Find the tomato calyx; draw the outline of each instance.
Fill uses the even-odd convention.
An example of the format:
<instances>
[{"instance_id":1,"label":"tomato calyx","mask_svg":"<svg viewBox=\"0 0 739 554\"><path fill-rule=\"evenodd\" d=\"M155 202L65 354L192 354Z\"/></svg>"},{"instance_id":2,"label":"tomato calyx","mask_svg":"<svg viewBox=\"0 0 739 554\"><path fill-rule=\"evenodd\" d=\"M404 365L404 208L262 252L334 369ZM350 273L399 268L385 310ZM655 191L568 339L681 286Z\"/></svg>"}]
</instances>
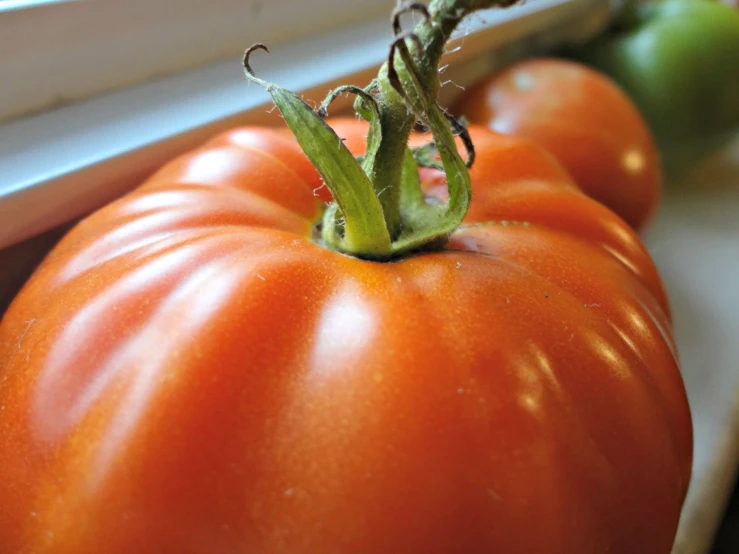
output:
<instances>
[{"instance_id":1,"label":"tomato calyx","mask_svg":"<svg viewBox=\"0 0 739 554\"><path fill-rule=\"evenodd\" d=\"M249 57L257 49L268 51L264 45L256 44L246 51L244 61L246 77L267 90L307 157L320 173L334 200L325 211L321 225L321 242L330 248L359 257L376 260L389 260L412 251L437 247L462 223L471 202L471 183L468 169L474 161L474 148L465 127L442 109L436 101L440 85L438 67L445 45L454 29L465 16L474 11L495 6L504 7L512 4L511 0L433 0L428 9L421 3L408 3L397 8L391 16L395 37L390 46L388 59L380 69L377 77L368 87L342 86L331 92L316 111L294 93L256 76L250 66ZM369 122L366 155L356 160L324 119L331 101L346 92L357 96L353 107L359 116ZM446 175L449 198L447 203L428 202L421 189L418 165L438 167ZM437 160L430 157L428 147L413 151L407 146L411 131L419 123L431 132ZM423 16L413 32L402 32L400 16L412 10ZM457 148L455 136L460 136L467 150L467 161L463 159Z\"/></svg>"}]
</instances>

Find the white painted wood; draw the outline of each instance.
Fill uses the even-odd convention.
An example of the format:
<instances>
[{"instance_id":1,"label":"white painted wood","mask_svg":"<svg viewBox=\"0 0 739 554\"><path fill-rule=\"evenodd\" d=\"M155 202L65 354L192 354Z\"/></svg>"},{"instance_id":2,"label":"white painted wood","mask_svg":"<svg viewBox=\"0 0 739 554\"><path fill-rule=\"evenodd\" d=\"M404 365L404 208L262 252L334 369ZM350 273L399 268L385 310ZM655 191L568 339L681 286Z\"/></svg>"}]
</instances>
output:
<instances>
[{"instance_id":1,"label":"white painted wood","mask_svg":"<svg viewBox=\"0 0 739 554\"><path fill-rule=\"evenodd\" d=\"M673 554L708 554L735 480L739 459L739 135L734 142L694 171L687 183L668 192L654 226L647 234L646 243L660 270L673 308L675 331L683 374L694 420L694 461L693 476Z\"/></svg>"},{"instance_id":2,"label":"white painted wood","mask_svg":"<svg viewBox=\"0 0 739 554\"><path fill-rule=\"evenodd\" d=\"M0 120L62 105L107 91L161 77L221 60L237 61L245 48L256 41L276 45L387 15L395 4L394 0L79 0L77 1L30 3L33 7L4 11L0 5Z\"/></svg>"}]
</instances>

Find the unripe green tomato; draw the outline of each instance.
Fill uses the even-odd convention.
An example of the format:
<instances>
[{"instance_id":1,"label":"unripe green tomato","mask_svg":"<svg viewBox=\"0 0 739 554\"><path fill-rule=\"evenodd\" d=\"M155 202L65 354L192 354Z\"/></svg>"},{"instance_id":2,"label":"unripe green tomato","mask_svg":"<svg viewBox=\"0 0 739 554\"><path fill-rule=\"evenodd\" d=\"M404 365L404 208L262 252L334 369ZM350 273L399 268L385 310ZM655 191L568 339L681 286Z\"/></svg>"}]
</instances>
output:
<instances>
[{"instance_id":1,"label":"unripe green tomato","mask_svg":"<svg viewBox=\"0 0 739 554\"><path fill-rule=\"evenodd\" d=\"M664 0L641 5L633 9L622 25L583 48L576 57L608 74L630 94L647 118L669 163L678 157L686 161L686 154L696 155L713 149L739 129L739 11L725 4L708 0Z\"/></svg>"}]
</instances>

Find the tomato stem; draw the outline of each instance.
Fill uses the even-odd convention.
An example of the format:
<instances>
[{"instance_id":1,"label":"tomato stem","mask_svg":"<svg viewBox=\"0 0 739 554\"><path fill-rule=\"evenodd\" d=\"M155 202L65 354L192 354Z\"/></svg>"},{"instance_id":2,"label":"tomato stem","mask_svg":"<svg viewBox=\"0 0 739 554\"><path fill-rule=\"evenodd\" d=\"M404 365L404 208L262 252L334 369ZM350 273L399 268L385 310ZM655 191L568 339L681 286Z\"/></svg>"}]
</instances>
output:
<instances>
[{"instance_id":1,"label":"tomato stem","mask_svg":"<svg viewBox=\"0 0 739 554\"><path fill-rule=\"evenodd\" d=\"M291 92L256 77L249 64L249 55L256 49L267 49L262 45L255 45L247 51L244 62L247 78L266 88L307 156L318 170L335 199L323 216L322 239L329 247L361 257L379 260L389 259L410 251L439 244L462 222L471 201L471 188L468 166L474 159L474 149L464 127L440 108L437 99L440 83L438 68L446 43L461 20L471 12L496 6L503 7L513 4L516 0L432 0L428 9L421 3L402 4L391 15L396 38L391 45L388 60L381 68L375 81L365 89L351 86L341 87L330 94L317 112ZM434 144L447 179L449 202L444 205L427 203L421 190L417 162L407 146L411 131L418 121L432 132ZM354 110L370 124L366 153L361 164L355 160L332 129L322 121L329 104L336 96L347 92L357 95ZM400 16L411 11L419 13L423 18L412 33L401 31ZM461 135L468 152L467 164L459 155L454 134Z\"/></svg>"}]
</instances>

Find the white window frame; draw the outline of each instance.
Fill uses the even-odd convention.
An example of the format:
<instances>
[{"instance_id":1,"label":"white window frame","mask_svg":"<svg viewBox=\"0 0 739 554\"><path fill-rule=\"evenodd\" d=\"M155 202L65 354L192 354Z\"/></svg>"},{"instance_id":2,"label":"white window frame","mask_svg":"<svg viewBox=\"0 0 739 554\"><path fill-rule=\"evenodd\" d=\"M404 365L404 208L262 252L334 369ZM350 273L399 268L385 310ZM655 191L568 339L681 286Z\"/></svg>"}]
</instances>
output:
<instances>
[{"instance_id":1,"label":"white window frame","mask_svg":"<svg viewBox=\"0 0 739 554\"><path fill-rule=\"evenodd\" d=\"M174 2L159 0L17 0L0 3L0 63L3 85L0 89L0 121L69 103L97 94L224 60L237 60L244 48L253 42L268 41L271 46L386 16L395 4L394 0L180 0Z\"/></svg>"},{"instance_id":2,"label":"white window frame","mask_svg":"<svg viewBox=\"0 0 739 554\"><path fill-rule=\"evenodd\" d=\"M201 58L194 69L169 68L175 74L142 81L130 71L118 83L104 85L118 89L0 125L0 249L84 215L124 193L173 156L193 147L218 131L238 125L280 121L267 113L269 97L259 87L245 83L238 58L245 45L255 42L269 42L273 55L258 53L253 64L258 75L318 100L333 86L342 83L366 84L386 57L391 36L387 2L374 0L310 0L311 7L336 8L349 4L352 9L336 12L330 22L313 20L301 12L298 18L318 24L311 32L293 41L267 27L230 38L234 52L227 60L203 64ZM555 44L582 40L600 31L607 23L614 8L613 0L532 0L517 7L480 13L465 24L460 37L451 45L443 95L449 99L460 89L509 60L550 50ZM129 6L158 4L154 0L101 1L75 0L0 14L0 37L4 17L50 9L81 9L99 5ZM244 4L244 0L211 0L208 6ZM295 3L290 0L269 0L269 6L286 8ZM45 86L43 72L25 80ZM200 3L194 0L179 0L183 5ZM69 62L61 51L59 64ZM229 18L231 13L224 9L220 17ZM373 10L381 15L366 19ZM0 59L0 74L7 74ZM357 13L365 23L353 21ZM124 51L121 61L132 53ZM79 90L82 97L92 92ZM284 22L283 31L292 27ZM118 43L112 39L104 44Z\"/></svg>"}]
</instances>

